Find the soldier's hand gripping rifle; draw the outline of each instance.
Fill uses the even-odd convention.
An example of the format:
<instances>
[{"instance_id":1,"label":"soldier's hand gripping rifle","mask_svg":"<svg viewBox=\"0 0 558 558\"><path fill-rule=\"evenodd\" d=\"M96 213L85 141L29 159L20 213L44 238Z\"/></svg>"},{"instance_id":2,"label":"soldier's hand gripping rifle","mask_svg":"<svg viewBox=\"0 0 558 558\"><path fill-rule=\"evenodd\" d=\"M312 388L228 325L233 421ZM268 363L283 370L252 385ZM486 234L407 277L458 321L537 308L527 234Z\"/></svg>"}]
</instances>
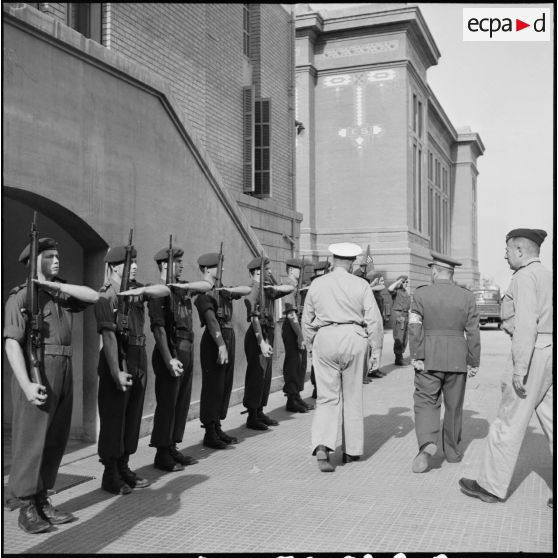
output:
<instances>
[{"instance_id":1,"label":"soldier's hand gripping rifle","mask_svg":"<svg viewBox=\"0 0 558 558\"><path fill-rule=\"evenodd\" d=\"M172 358L176 358L177 356L175 344L176 325L175 300L170 286L171 291L166 309L166 320L167 328L166 330L168 347ZM167 259L166 280L166 284L167 286L175 282L174 266L174 255L172 233L169 239L169 246Z\"/></svg>"},{"instance_id":2,"label":"soldier's hand gripping rifle","mask_svg":"<svg viewBox=\"0 0 558 558\"><path fill-rule=\"evenodd\" d=\"M116 336L118 347L118 358L120 371L127 372L127 363L128 341L129 330L128 315L130 302L127 296L118 297L116 324ZM131 262L132 264L132 254L133 246L132 241L133 233L133 229L130 229L128 245L125 248L125 257L123 270L121 279L120 292L125 291L129 289Z\"/></svg>"},{"instance_id":3,"label":"soldier's hand gripping rifle","mask_svg":"<svg viewBox=\"0 0 558 558\"><path fill-rule=\"evenodd\" d=\"M24 312L27 317L27 333L26 340L30 382L42 385L41 376L42 315L39 310L38 292L39 286L34 280L38 279L37 270L37 264L39 237L37 229L37 212L34 210L33 221L31 226L30 239L29 270L27 282L26 304Z\"/></svg>"}]
</instances>

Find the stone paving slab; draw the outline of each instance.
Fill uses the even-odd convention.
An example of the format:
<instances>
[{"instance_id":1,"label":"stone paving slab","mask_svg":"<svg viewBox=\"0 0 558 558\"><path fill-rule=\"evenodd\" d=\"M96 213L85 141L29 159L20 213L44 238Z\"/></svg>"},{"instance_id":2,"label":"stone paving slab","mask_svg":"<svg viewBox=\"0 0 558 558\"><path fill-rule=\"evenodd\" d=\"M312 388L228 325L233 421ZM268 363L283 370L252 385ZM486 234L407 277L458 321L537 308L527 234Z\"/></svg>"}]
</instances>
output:
<instances>
[{"instance_id":1,"label":"stone paving slab","mask_svg":"<svg viewBox=\"0 0 558 558\"><path fill-rule=\"evenodd\" d=\"M66 456L61 472L95 476L92 480L66 490L54 496L54 504L77 515L80 521L57 527L42 535L26 535L17 526L17 512L4 513L4 553L251 553L386 552L477 553L500 552L550 553L553 549L553 513L545 504L551 492L553 466L547 442L535 417L530 424L506 503L490 504L463 496L456 483L461 476L475 478L489 424L496 414L500 396L499 377L510 345L503 333L495 330L482 330L483 358L479 375L468 383L464 408L464 459L461 463L449 464L438 454L430 471L425 474L412 474L410 465L417 451L412 409L413 373L410 366L395 367L392 362L390 331L386 335L382 367L390 374L364 386L365 416L365 447L362 461L343 465L339 446L332 457L335 473L321 474L311 453L310 428L314 412L295 415L284 410L285 399L280 391L271 394L267 412L281 423L265 432L246 430L242 406L232 407L222 427L242 441L226 450L211 450L200 445L203 433L198 419L189 422L180 450L200 460L180 473L165 473L152 468L154 450L148 446L149 438L141 438L138 452L131 458L131 467L152 481L151 486L120 498L99 490L102 467L95 455ZM303 395L310 401L311 386L308 382Z\"/></svg>"}]
</instances>

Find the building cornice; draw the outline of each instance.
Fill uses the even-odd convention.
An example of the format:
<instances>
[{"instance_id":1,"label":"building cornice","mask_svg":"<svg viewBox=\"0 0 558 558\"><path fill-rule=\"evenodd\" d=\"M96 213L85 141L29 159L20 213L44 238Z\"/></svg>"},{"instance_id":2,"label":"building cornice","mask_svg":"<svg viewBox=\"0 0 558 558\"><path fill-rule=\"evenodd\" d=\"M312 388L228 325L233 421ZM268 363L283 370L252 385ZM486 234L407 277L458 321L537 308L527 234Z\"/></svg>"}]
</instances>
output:
<instances>
[{"instance_id":1,"label":"building cornice","mask_svg":"<svg viewBox=\"0 0 558 558\"><path fill-rule=\"evenodd\" d=\"M465 144L470 143L475 157L476 158L484 154L485 150L485 147L478 133L470 131L459 131L457 137L457 142L461 144Z\"/></svg>"}]
</instances>

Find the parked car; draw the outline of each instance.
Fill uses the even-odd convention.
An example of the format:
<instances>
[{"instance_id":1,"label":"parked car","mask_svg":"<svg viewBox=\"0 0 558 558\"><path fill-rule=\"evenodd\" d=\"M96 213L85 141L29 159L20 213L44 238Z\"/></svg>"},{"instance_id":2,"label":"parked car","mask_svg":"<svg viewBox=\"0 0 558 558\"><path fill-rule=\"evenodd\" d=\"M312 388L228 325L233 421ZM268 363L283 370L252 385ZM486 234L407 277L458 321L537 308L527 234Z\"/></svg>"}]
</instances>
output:
<instances>
[{"instance_id":1,"label":"parked car","mask_svg":"<svg viewBox=\"0 0 558 558\"><path fill-rule=\"evenodd\" d=\"M478 288L473 291L475 295L477 309L479 310L480 320L480 325L485 325L488 323L496 323L499 329L501 325L500 308L501 304L500 291L499 287L488 287L486 288Z\"/></svg>"}]
</instances>

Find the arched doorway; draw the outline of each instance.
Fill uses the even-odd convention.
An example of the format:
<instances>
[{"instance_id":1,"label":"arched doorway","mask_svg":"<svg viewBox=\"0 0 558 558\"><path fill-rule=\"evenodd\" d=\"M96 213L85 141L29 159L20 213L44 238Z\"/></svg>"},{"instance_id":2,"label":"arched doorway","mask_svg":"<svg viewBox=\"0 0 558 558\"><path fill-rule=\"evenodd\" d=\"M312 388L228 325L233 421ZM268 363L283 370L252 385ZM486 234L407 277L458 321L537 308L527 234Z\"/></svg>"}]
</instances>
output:
<instances>
[{"instance_id":1,"label":"arched doorway","mask_svg":"<svg viewBox=\"0 0 558 558\"><path fill-rule=\"evenodd\" d=\"M29 232L34 210L38 211L38 229L40 237L53 237L58 241L61 260L60 276L71 283L82 284L98 289L103 281L103 257L107 249L107 243L86 222L66 208L44 197L16 188L4 187L2 209L2 299L5 303L11 288L26 281L27 269L16 261L20 253L29 240ZM97 436L97 376L96 369L98 356L99 340L96 328L93 309L89 308L85 312L75 316L73 327L74 404L70 437L93 443ZM3 367L9 373L3 374L3 428L8 433L11 423L11 369L3 354Z\"/></svg>"}]
</instances>

